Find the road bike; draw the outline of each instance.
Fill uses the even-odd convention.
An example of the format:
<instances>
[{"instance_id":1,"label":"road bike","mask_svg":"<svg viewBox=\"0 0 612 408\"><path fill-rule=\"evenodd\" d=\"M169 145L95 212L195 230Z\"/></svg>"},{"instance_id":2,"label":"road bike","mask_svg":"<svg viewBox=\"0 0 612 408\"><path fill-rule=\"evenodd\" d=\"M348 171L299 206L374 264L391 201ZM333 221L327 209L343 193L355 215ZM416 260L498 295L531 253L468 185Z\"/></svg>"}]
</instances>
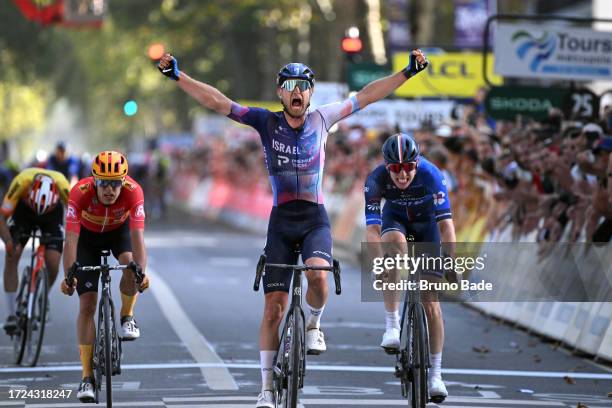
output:
<instances>
[{"instance_id":1,"label":"road bike","mask_svg":"<svg viewBox=\"0 0 612 408\"><path fill-rule=\"evenodd\" d=\"M35 230L27 233L23 232L18 234L15 241L19 242L22 238L28 237L31 242L31 258L30 265L24 268L16 296L16 327L10 334L12 338L15 364L19 365L36 366L41 351L45 328L49 311L48 302L49 280L48 272L45 263L46 244L64 241L63 239L55 237L50 234L43 234ZM39 245L35 246L38 239Z\"/></svg>"},{"instance_id":2,"label":"road bike","mask_svg":"<svg viewBox=\"0 0 612 408\"><path fill-rule=\"evenodd\" d=\"M261 278L266 267L273 267L286 269L292 271L291 301L281 331L279 348L273 364L273 381L276 406L286 408L296 408L298 401L298 390L303 388L305 372L305 319L302 307L302 272L310 270L332 271L334 276L335 292L339 296L341 292L341 283L340 278L341 274L339 262L334 259L333 266L322 267L318 266L279 264L267 264L265 255L261 255L257 267L253 289L258 292Z\"/></svg>"},{"instance_id":3,"label":"road bike","mask_svg":"<svg viewBox=\"0 0 612 408\"><path fill-rule=\"evenodd\" d=\"M420 280L420 268L410 275L410 280L415 286L416 290L405 290L400 329L400 348L395 352L396 356L395 376L401 380L401 389L403 397L408 399L411 407L416 408L425 408L428 401L439 403L444 401L445 397L438 397L430 398L428 394L428 372L431 367L430 361L429 338L427 319L424 307L421 300L421 294L417 284ZM414 239L413 235L407 235L406 238L413 257L415 257L414 244Z\"/></svg>"},{"instance_id":4,"label":"road bike","mask_svg":"<svg viewBox=\"0 0 612 408\"><path fill-rule=\"evenodd\" d=\"M129 269L131 265L108 265L109 250L104 250L100 252L102 260L101 264L97 266L79 266L76 271L69 273L66 279L67 284L71 284L77 272L100 272L100 279L102 283L101 295L98 307L98 319L93 358L95 402L99 404L99 395L102 383L102 377L105 377L106 399L106 407L112 407L112 376L121 374L121 364L122 352L121 341L117 333L114 304L112 299L110 286L111 280L110 271ZM137 284L143 283L144 274L140 271L134 271Z\"/></svg>"}]
</instances>

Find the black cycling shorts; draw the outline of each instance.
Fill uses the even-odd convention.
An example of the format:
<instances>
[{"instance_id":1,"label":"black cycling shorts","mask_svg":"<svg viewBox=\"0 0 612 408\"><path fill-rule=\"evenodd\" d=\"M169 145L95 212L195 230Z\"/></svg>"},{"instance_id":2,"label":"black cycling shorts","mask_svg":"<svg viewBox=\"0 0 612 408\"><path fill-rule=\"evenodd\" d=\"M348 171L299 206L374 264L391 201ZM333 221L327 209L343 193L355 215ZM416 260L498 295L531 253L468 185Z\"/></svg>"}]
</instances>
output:
<instances>
[{"instance_id":1,"label":"black cycling shorts","mask_svg":"<svg viewBox=\"0 0 612 408\"><path fill-rule=\"evenodd\" d=\"M48 213L41 215L37 215L27 204L20 200L17 205L13 214L8 221L9 228L13 241L16 242L19 234L25 234L38 228L42 234L49 234L54 238L59 240L50 242L45 245L46 249L58 251L62 253L63 248L64 228L63 224L64 220L63 206L59 204ZM22 236L18 243L23 246L27 244L28 238Z\"/></svg>"},{"instance_id":2,"label":"black cycling shorts","mask_svg":"<svg viewBox=\"0 0 612 408\"><path fill-rule=\"evenodd\" d=\"M272 208L268 227L265 251L267 263L296 264L300 252L303 261L313 257L323 258L332 264L332 240L330 223L324 206L301 200L296 200ZM280 268L267 267L263 276L264 292L283 291L288 292L291 284L292 271Z\"/></svg>"},{"instance_id":3,"label":"black cycling shorts","mask_svg":"<svg viewBox=\"0 0 612 408\"><path fill-rule=\"evenodd\" d=\"M129 220L113 231L99 233L91 231L82 226L80 230L77 251L77 261L82 266L93 266L100 265L101 261L101 250L110 250L115 258L125 252L132 252L129 223ZM77 293L80 295L87 292L97 292L100 272L84 272L82 271L77 273Z\"/></svg>"}]
</instances>

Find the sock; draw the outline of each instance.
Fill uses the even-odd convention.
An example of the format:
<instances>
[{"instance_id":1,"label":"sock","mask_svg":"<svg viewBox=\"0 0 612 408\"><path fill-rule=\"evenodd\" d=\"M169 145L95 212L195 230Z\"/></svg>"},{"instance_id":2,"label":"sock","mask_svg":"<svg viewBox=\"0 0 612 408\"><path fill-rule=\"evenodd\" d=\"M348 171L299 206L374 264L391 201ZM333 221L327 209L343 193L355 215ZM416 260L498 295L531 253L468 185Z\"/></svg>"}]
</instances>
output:
<instances>
[{"instance_id":1,"label":"sock","mask_svg":"<svg viewBox=\"0 0 612 408\"><path fill-rule=\"evenodd\" d=\"M93 377L93 345L89 344L90 345L79 345L79 350L82 367L82 378L89 377Z\"/></svg>"},{"instance_id":2,"label":"sock","mask_svg":"<svg viewBox=\"0 0 612 408\"><path fill-rule=\"evenodd\" d=\"M8 314L9 315L15 315L16 311L16 292L5 292L5 297Z\"/></svg>"},{"instance_id":3,"label":"sock","mask_svg":"<svg viewBox=\"0 0 612 408\"><path fill-rule=\"evenodd\" d=\"M441 378L441 370L442 352L438 352L440 353L431 353L430 356L431 369L429 371L429 377L430 379L436 377Z\"/></svg>"},{"instance_id":4,"label":"sock","mask_svg":"<svg viewBox=\"0 0 612 408\"><path fill-rule=\"evenodd\" d=\"M309 316L308 318L306 327L307 329L320 328L320 323L321 317L325 307L325 305L318 309L308 305L309 311Z\"/></svg>"},{"instance_id":5,"label":"sock","mask_svg":"<svg viewBox=\"0 0 612 408\"><path fill-rule=\"evenodd\" d=\"M260 353L261 375L262 377L262 392L266 390L273 390L273 361L276 354L276 351L261 350Z\"/></svg>"},{"instance_id":6,"label":"sock","mask_svg":"<svg viewBox=\"0 0 612 408\"><path fill-rule=\"evenodd\" d=\"M397 311L388 312L390 311L385 311L386 330L389 330L393 328L400 330L400 321L399 310L395 310Z\"/></svg>"},{"instance_id":7,"label":"sock","mask_svg":"<svg viewBox=\"0 0 612 408\"><path fill-rule=\"evenodd\" d=\"M120 317L122 318L126 316L133 316L134 314L133 310L136 302L137 296L138 295L126 295L123 293L121 293L121 300L122 304L121 306Z\"/></svg>"}]
</instances>

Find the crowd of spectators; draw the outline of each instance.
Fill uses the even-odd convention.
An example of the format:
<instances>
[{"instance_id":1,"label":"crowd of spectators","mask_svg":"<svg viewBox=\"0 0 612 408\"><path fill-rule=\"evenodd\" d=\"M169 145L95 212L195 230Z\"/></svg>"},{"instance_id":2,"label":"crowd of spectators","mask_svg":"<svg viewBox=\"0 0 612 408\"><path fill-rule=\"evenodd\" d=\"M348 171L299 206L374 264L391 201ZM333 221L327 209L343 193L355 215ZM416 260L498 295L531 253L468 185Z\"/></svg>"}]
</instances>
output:
<instances>
[{"instance_id":1,"label":"crowd of spectators","mask_svg":"<svg viewBox=\"0 0 612 408\"><path fill-rule=\"evenodd\" d=\"M608 185L608 174L612 173L612 136L612 107L606 107L600 118L581 122L565 118L559 110L551 109L547 119L539 121L518 118L514 121L494 121L486 116L483 107L484 93L479 93L473 103L463 105L451 121L435 127L426 125L412 132L424 156L435 163L445 174L452 202L455 221L459 228L472 222L475 215L485 220L489 239L494 240L498 232L510 225L513 239L528 237L539 242L542 255L557 241L609 242L612 234L612 185ZM262 149L256 133L242 129L238 135L208 135L200 138L192 149L175 152L174 171L195 174L202 179L211 177L225 180L237 188L270 189ZM385 139L398 129L367 129L357 126L346 126L341 123L328 137L324 186L327 194L347 194L355 189L362 189L365 178L370 171L382 162L380 147Z\"/></svg>"}]
</instances>

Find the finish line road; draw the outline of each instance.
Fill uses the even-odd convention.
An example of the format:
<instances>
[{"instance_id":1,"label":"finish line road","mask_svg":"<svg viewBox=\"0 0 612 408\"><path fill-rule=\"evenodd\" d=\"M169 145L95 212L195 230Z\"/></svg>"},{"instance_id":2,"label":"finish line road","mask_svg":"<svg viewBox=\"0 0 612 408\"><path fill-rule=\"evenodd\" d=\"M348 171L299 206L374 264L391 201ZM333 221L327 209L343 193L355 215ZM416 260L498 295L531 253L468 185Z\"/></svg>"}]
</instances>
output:
<instances>
[{"instance_id":1,"label":"finish line road","mask_svg":"<svg viewBox=\"0 0 612 408\"><path fill-rule=\"evenodd\" d=\"M264 295L252 291L255 265L265 242L265 237L240 232L209 224L186 227L176 225L153 226L146 234L152 288L140 296L136 308L136 318L141 330L141 339L123 344L123 373L113 378L114 404L119 407L253 407L260 388L258 333ZM590 407L611 407L612 373L606 368L556 349L534 337L489 319L463 305L444 303L443 308L446 331L446 342L443 357L443 374L450 396L440 407L454 408L463 407L576 407L579 402ZM328 350L322 356L308 356L308 369L301 400L302 407L385 407L410 405L401 396L399 384L393 374L394 358L383 353L379 345L384 328L383 304L361 302L359 271L351 265L343 263L343 294L338 297L330 289L330 298L322 319ZM81 407L75 391L81 376L76 337L77 296L67 297L60 294L57 281L50 293L51 314L38 367L26 368L14 366L12 344L7 336L0 334L0 407ZM72 390L70 397L62 399L20 399L17 391ZM119 303L118 274L113 276L113 298ZM3 321L6 315L5 302L0 302L0 315Z\"/></svg>"}]
</instances>

